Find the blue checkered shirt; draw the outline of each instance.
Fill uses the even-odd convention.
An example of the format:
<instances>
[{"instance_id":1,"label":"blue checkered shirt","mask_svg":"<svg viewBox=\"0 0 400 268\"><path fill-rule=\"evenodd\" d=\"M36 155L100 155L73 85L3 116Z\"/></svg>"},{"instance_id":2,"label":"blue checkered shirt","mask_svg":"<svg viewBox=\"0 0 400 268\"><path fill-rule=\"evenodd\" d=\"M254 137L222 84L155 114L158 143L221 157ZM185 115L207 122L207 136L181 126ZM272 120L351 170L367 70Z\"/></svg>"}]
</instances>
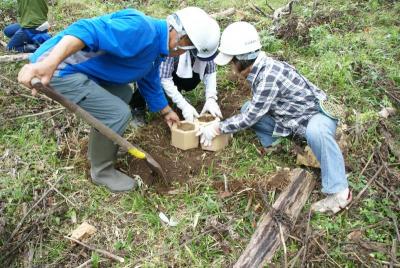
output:
<instances>
[{"instance_id":1,"label":"blue checkered shirt","mask_svg":"<svg viewBox=\"0 0 400 268\"><path fill-rule=\"evenodd\" d=\"M284 62L278 61L269 57L262 51L257 58L247 79L251 86L252 90L252 100L247 110L237 115L231 117L221 122L220 127L222 133L233 133L251 126L258 122L263 115L268 114L275 120L275 124L273 136L286 136L293 134L304 136L308 122L311 117L319 112L319 100L326 98L326 94L296 71L294 67Z\"/></svg>"},{"instance_id":2,"label":"blue checkered shirt","mask_svg":"<svg viewBox=\"0 0 400 268\"><path fill-rule=\"evenodd\" d=\"M179 60L179 56L176 57L167 57L166 56L165 61L161 62L160 67L160 77L161 79L166 78L171 78L173 73L177 68ZM216 72L216 65L213 60L209 61L208 61L206 66L204 75L209 74ZM191 54L190 53L191 57L192 67L194 63L196 58Z\"/></svg>"}]
</instances>

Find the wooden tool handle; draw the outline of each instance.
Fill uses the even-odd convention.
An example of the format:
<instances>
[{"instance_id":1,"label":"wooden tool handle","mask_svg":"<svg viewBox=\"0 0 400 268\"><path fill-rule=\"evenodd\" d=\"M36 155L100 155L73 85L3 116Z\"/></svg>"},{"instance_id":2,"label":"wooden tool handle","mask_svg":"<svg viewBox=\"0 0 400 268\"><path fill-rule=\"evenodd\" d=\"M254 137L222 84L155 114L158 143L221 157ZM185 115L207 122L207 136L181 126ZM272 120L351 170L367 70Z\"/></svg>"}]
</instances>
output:
<instances>
[{"instance_id":1,"label":"wooden tool handle","mask_svg":"<svg viewBox=\"0 0 400 268\"><path fill-rule=\"evenodd\" d=\"M146 158L146 154L141 149L134 146L129 142L123 138L117 133L87 112L76 104L70 101L59 93L53 89L49 86L44 86L38 78L33 78L31 82L32 86L39 91L59 103L71 112L77 115L91 126L98 130L102 134L126 150L131 154L136 157L142 159Z\"/></svg>"}]
</instances>

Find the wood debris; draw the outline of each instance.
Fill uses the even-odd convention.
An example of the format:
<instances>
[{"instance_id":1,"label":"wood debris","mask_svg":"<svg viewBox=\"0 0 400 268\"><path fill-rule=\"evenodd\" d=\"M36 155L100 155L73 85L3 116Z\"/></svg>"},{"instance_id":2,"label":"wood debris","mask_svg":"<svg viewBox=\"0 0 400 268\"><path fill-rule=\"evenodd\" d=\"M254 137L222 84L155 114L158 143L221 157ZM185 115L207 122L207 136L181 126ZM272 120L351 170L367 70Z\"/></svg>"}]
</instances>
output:
<instances>
[{"instance_id":1,"label":"wood debris","mask_svg":"<svg viewBox=\"0 0 400 268\"><path fill-rule=\"evenodd\" d=\"M97 230L95 227L86 222L83 222L82 224L77 227L73 232L72 230L71 236L72 238L77 240L81 240L85 239L94 234Z\"/></svg>"}]
</instances>

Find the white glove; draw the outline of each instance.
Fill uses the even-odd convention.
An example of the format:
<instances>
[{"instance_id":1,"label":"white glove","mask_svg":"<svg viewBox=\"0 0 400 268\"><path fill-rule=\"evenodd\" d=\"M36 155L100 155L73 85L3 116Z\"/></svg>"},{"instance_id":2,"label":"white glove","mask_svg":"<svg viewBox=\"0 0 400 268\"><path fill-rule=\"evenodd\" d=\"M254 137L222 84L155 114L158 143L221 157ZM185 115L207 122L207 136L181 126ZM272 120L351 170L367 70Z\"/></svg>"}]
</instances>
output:
<instances>
[{"instance_id":1,"label":"white glove","mask_svg":"<svg viewBox=\"0 0 400 268\"><path fill-rule=\"evenodd\" d=\"M220 132L219 123L220 122L214 122L207 125L200 127L198 133L197 131L196 136L200 136L200 143L204 145L205 146L211 146L212 144L212 140L217 136L221 134Z\"/></svg>"},{"instance_id":2,"label":"white glove","mask_svg":"<svg viewBox=\"0 0 400 268\"><path fill-rule=\"evenodd\" d=\"M195 118L199 117L199 115L195 108L186 101L186 100L178 90L173 81L172 77L170 78L165 78L161 79L161 83L167 96L171 98L171 99L177 106L182 112L183 117L188 121L193 122Z\"/></svg>"},{"instance_id":3,"label":"white glove","mask_svg":"<svg viewBox=\"0 0 400 268\"><path fill-rule=\"evenodd\" d=\"M213 73L204 75L204 77L203 81L205 85L205 90L206 102L202 110L201 114L202 114L208 111L211 114L215 117L217 117L222 118L222 114L220 109L216 101L217 101L216 78L216 72Z\"/></svg>"},{"instance_id":4,"label":"white glove","mask_svg":"<svg viewBox=\"0 0 400 268\"><path fill-rule=\"evenodd\" d=\"M208 98L206 101L204 106L201 112L201 114L208 112L215 117L217 117L222 118L222 114L220 108L217 103L215 99L213 98Z\"/></svg>"},{"instance_id":5,"label":"white glove","mask_svg":"<svg viewBox=\"0 0 400 268\"><path fill-rule=\"evenodd\" d=\"M187 102L185 100L186 104L180 109L182 110L182 114L186 121L193 122L195 118L198 118L199 116L199 115L195 108ZM178 106L179 108L179 105Z\"/></svg>"}]
</instances>

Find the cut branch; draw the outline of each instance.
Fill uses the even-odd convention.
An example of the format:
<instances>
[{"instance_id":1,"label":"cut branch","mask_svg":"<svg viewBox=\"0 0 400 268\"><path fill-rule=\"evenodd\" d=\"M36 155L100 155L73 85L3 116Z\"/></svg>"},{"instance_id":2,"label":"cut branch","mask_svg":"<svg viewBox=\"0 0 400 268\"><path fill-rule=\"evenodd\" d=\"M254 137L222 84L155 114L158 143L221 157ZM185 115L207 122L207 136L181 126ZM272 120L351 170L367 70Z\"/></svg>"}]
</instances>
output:
<instances>
[{"instance_id":1,"label":"cut branch","mask_svg":"<svg viewBox=\"0 0 400 268\"><path fill-rule=\"evenodd\" d=\"M306 201L308 199L315 184L315 180L311 174L302 169L296 169L292 171L291 182L285 191L282 192L272 207L272 208L267 214L263 214L257 228L245 250L240 257L234 266L235 267L261 267L263 264L271 261L276 251L283 243L287 238L291 229ZM280 232L279 224L281 224L282 231ZM281 233L283 233L284 239L282 239Z\"/></svg>"},{"instance_id":2,"label":"cut branch","mask_svg":"<svg viewBox=\"0 0 400 268\"><path fill-rule=\"evenodd\" d=\"M124 258L121 257L107 251L93 247L93 246L86 244L80 241L70 237L66 236L63 237L74 242L92 251L98 252L99 253L108 258L119 262L122 263L124 262Z\"/></svg>"},{"instance_id":3,"label":"cut branch","mask_svg":"<svg viewBox=\"0 0 400 268\"><path fill-rule=\"evenodd\" d=\"M0 56L0 63L15 62L27 60L31 53L22 53L20 54L6 55Z\"/></svg>"},{"instance_id":4,"label":"cut branch","mask_svg":"<svg viewBox=\"0 0 400 268\"><path fill-rule=\"evenodd\" d=\"M8 244L13 238L19 230L27 217L38 204L53 190L54 190L54 186L58 184L61 181L62 177L61 177L53 184L54 185L45 192L43 194L39 199L25 214L17 225L13 232L11 234L7 241Z\"/></svg>"},{"instance_id":5,"label":"cut branch","mask_svg":"<svg viewBox=\"0 0 400 268\"><path fill-rule=\"evenodd\" d=\"M232 7L232 8L212 14L211 13L211 17L213 17L213 18L218 20L219 19L235 14L236 11L235 8Z\"/></svg>"}]
</instances>

